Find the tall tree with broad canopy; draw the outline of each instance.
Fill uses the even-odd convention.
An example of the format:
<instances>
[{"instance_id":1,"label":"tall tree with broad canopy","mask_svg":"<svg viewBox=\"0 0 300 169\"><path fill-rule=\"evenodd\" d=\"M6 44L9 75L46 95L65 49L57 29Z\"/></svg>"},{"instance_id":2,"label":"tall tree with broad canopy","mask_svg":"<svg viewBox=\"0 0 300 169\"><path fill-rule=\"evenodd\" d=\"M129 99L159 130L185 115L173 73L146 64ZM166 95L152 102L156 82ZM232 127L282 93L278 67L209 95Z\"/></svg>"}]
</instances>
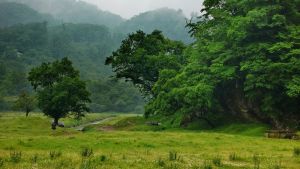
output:
<instances>
[{"instance_id":1,"label":"tall tree with broad canopy","mask_svg":"<svg viewBox=\"0 0 300 169\"><path fill-rule=\"evenodd\" d=\"M37 92L38 105L45 115L52 117L54 121L51 128L55 130L58 123L59 119L65 117L70 113L74 113L76 118L83 116L83 112L90 111L86 104L90 102L89 95L91 94L87 91L85 82L79 79L79 72L73 68L72 63L68 58L63 58L62 60L51 63L44 63L38 67L32 69L29 73L28 79L33 87Z\"/></svg>"},{"instance_id":2,"label":"tall tree with broad canopy","mask_svg":"<svg viewBox=\"0 0 300 169\"><path fill-rule=\"evenodd\" d=\"M183 56L183 52L185 48L185 46L182 42L174 41L168 39L164 37L161 31L155 30L150 34L146 34L142 31L138 31L135 33L129 35L122 43L119 49L112 53L112 55L106 59L106 65L112 65L113 70L116 74L116 78L124 78L128 81L130 81L139 88L144 95L152 97L152 89L154 84L158 79L160 70L165 69L170 69L179 70L182 64L186 62L186 60Z\"/></svg>"},{"instance_id":3,"label":"tall tree with broad canopy","mask_svg":"<svg viewBox=\"0 0 300 169\"><path fill-rule=\"evenodd\" d=\"M175 118L176 124L185 124L194 119L206 119L220 124L227 117L235 117L235 119L245 119L263 122L269 124L278 129L295 128L300 127L300 49L300 0L294 0L222 0L204 0L203 15L198 23L189 23L192 35L198 40L188 49L190 54L188 64L178 72L167 70L161 71L160 76L152 91L156 97L146 107L146 112L149 116L158 114Z\"/></svg>"}]
</instances>

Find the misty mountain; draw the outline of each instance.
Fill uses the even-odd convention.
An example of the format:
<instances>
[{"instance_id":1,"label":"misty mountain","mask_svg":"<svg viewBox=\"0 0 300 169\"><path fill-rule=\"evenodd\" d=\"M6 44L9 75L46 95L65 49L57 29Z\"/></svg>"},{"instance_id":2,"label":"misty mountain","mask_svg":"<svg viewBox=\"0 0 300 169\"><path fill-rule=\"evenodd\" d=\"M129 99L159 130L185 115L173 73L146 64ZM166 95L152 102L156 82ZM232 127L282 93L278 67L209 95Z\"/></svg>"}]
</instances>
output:
<instances>
[{"instance_id":1,"label":"misty mountain","mask_svg":"<svg viewBox=\"0 0 300 169\"><path fill-rule=\"evenodd\" d=\"M50 15L42 14L36 11L25 5L16 3L0 3L0 27L4 27L11 26L17 24L22 24L36 22L45 22L43 21L51 22L54 20L53 19Z\"/></svg>"},{"instance_id":2,"label":"misty mountain","mask_svg":"<svg viewBox=\"0 0 300 169\"><path fill-rule=\"evenodd\" d=\"M41 13L45 13L50 14L57 20L61 23L86 23L91 24L104 25L108 27L116 27L125 20L121 16L105 11L98 9L97 6L81 1L73 0L0 0L0 2L15 2L25 4L32 8Z\"/></svg>"},{"instance_id":3,"label":"misty mountain","mask_svg":"<svg viewBox=\"0 0 300 169\"><path fill-rule=\"evenodd\" d=\"M117 29L117 31L120 31L126 34L134 32L138 30L142 30L147 33L149 33L156 29L162 31L164 35L168 37L173 40L180 40L186 43L190 43L192 40L189 35L188 31L185 27L186 23L186 19L185 16L181 10L177 10L166 8L162 8L160 9L159 9L142 13L121 24Z\"/></svg>"}]
</instances>

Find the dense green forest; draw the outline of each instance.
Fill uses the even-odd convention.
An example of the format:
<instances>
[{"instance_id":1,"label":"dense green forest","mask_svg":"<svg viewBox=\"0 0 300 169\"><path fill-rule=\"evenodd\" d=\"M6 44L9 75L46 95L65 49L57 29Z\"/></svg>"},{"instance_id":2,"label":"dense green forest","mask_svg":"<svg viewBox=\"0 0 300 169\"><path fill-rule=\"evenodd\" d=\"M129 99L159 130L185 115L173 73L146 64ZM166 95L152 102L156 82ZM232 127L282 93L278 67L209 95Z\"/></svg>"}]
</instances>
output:
<instances>
[{"instance_id":1,"label":"dense green forest","mask_svg":"<svg viewBox=\"0 0 300 169\"><path fill-rule=\"evenodd\" d=\"M170 10L164 10L152 11L127 21L116 15L106 12L101 11L94 6L86 3L70 0L44 2L32 0L4 0L0 2L1 13L0 16L0 38L0 62L1 66L0 71L0 110L9 110L16 109L15 103L18 96L24 92L34 93L27 80L27 74L29 70L43 62L49 62L66 57L72 60L76 69L80 69L80 75L87 83L88 88L91 93L92 102L89 106L93 112L115 111L116 112L143 112L144 100L138 90L132 85L122 80L117 80L110 77L114 74L109 67L104 65L105 59L114 50L119 46L128 33L133 32L139 29L147 29L144 31L151 31L147 26L152 25L163 30L173 32L170 37L188 42L191 42L187 35L187 30L184 29L185 25L185 19L180 11ZM178 14L168 23L163 23L157 19L166 17L173 13ZM145 27L138 27L140 20L144 20ZM178 26L173 28L169 26L170 23ZM131 22L131 27L124 26ZM155 14L155 18L147 16ZM174 31L179 27L181 31Z\"/></svg>"},{"instance_id":2,"label":"dense green forest","mask_svg":"<svg viewBox=\"0 0 300 169\"><path fill-rule=\"evenodd\" d=\"M199 22L190 22L188 26L192 35L197 41L183 49L169 44L176 43L166 39L157 31L147 35L140 32L129 35L118 50L114 52L112 56L107 59L107 63L111 65L118 78L126 78L142 89L150 99L145 108L145 117L159 117L160 120L164 119L174 126L186 126L196 121L200 124L206 123L210 127L238 121L248 121L264 123L279 129L294 129L300 127L300 86L300 24L300 1L296 0L284 1L253 1L245 0L241 1L231 0L226 1L218 0L206 0L202 11L204 15L198 18Z\"/></svg>"}]
</instances>

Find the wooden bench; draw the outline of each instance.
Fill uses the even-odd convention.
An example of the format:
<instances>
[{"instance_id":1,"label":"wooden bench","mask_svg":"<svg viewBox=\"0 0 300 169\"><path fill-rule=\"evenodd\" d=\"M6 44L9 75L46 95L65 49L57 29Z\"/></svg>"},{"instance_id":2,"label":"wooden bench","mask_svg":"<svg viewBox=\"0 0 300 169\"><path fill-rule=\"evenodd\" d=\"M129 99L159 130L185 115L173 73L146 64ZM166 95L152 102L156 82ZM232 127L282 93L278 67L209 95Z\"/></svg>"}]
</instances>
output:
<instances>
[{"instance_id":1,"label":"wooden bench","mask_svg":"<svg viewBox=\"0 0 300 169\"><path fill-rule=\"evenodd\" d=\"M269 138L275 138L290 139L299 139L299 137L296 133L295 131L285 130L267 130L265 134L266 137Z\"/></svg>"}]
</instances>

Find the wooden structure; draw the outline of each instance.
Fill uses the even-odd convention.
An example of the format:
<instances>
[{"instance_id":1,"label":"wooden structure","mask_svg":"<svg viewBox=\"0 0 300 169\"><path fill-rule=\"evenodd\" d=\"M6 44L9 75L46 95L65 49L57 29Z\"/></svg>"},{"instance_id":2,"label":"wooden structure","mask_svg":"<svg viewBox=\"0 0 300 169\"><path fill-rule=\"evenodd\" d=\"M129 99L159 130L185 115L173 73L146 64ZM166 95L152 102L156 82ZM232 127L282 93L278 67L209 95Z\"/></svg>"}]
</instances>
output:
<instances>
[{"instance_id":1,"label":"wooden structure","mask_svg":"<svg viewBox=\"0 0 300 169\"><path fill-rule=\"evenodd\" d=\"M265 134L266 137L269 138L274 138L289 139L300 139L298 135L297 135L295 131L285 130L267 130Z\"/></svg>"}]
</instances>

